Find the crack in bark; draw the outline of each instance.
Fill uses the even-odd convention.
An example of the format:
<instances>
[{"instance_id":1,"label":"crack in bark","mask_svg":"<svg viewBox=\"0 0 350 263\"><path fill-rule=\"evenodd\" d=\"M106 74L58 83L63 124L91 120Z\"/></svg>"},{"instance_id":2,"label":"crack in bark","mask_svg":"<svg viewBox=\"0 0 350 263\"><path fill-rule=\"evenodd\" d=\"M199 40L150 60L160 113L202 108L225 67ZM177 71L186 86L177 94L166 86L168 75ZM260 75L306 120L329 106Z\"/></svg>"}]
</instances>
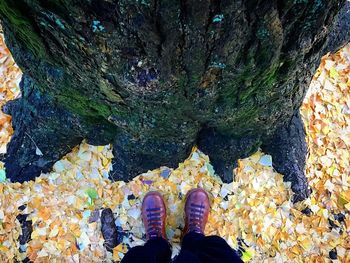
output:
<instances>
[{"instance_id":1,"label":"crack in bark","mask_svg":"<svg viewBox=\"0 0 350 263\"><path fill-rule=\"evenodd\" d=\"M166 35L164 34L163 34L160 22L160 0L155 0L154 3L154 4L155 24L157 32L160 38L160 39L157 50L158 54L158 58L159 60L162 56L162 47L166 39Z\"/></svg>"},{"instance_id":2,"label":"crack in bark","mask_svg":"<svg viewBox=\"0 0 350 263\"><path fill-rule=\"evenodd\" d=\"M252 45L257 42L256 41L256 35L258 24L258 19L251 19L251 14L255 14L253 15L257 17L257 15L254 10L250 10L249 7L249 1L246 1L244 7L245 5L245 10L243 11L246 16L246 20L251 24L250 29L251 27L249 38L246 42L241 53L242 53L242 56L239 62L240 63L242 63L242 61L250 63L248 56L250 50ZM243 89L242 88L242 83L237 86L237 92L236 101L234 107L238 107L240 104L240 95ZM256 50L255 48L254 53Z\"/></svg>"},{"instance_id":3,"label":"crack in bark","mask_svg":"<svg viewBox=\"0 0 350 263\"><path fill-rule=\"evenodd\" d=\"M206 39L205 38L206 46L206 57L204 70L202 74L202 79L208 69L212 53L215 47L215 40L214 38L213 43L210 43L207 38L209 29L212 24L212 21L215 15L220 13L220 0L210 0L210 8L209 6L210 11L205 29L205 33Z\"/></svg>"},{"instance_id":4,"label":"crack in bark","mask_svg":"<svg viewBox=\"0 0 350 263\"><path fill-rule=\"evenodd\" d=\"M188 97L187 87L189 82L190 76L190 75L185 62L184 57L186 42L185 16L186 12L186 4L187 0L180 0L180 10L179 19L181 26L181 39L179 47L181 52L181 61L180 63L183 70L184 71L185 71L186 79L186 83L187 84L183 85L183 94L186 99L190 99Z\"/></svg>"}]
</instances>

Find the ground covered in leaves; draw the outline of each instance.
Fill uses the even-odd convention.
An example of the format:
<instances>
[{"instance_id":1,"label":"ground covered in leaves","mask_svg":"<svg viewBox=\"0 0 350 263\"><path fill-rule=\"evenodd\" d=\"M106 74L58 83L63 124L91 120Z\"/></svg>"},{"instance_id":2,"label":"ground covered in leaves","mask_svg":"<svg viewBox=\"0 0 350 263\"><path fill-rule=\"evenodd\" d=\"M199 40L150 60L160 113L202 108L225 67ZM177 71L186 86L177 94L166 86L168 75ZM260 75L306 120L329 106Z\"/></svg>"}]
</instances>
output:
<instances>
[{"instance_id":1,"label":"ground covered in leaves","mask_svg":"<svg viewBox=\"0 0 350 263\"><path fill-rule=\"evenodd\" d=\"M331 261L350 262L350 152L350 46L340 52L324 57L312 83L301 110L306 127L309 150L306 172L312 191L311 198L295 205L291 202L292 194L289 183L284 183L282 175L273 170L271 157L259 151L250 157L239 161L239 166L235 171L235 182L224 184L216 175L207 157L195 148L190 157L175 170L164 167L140 175L130 182L112 182L107 178L111 167L112 150L110 146L93 146L83 143L54 165L52 173L42 175L34 181L21 184L8 182L2 163L0 163L0 262L11 262L27 258L35 262L84 262L119 261L129 247L144 243L144 232L140 215L140 207L143 196L150 190L159 190L164 194L168 207L167 237L173 242L174 254L178 253L181 230L184 224L183 215L183 203L185 194L193 187L203 187L211 194L212 210L206 232L224 237L233 248L237 249L245 262L323 262ZM21 75L1 37L0 44L0 106L19 95L18 85ZM106 250L101 232L100 216L102 208L111 208L115 216L121 243L110 252ZM10 117L0 112L0 153L4 153L12 132ZM33 231L28 243L18 241L27 239L20 226L31 219ZM38 148L36 154L42 154Z\"/></svg>"}]
</instances>

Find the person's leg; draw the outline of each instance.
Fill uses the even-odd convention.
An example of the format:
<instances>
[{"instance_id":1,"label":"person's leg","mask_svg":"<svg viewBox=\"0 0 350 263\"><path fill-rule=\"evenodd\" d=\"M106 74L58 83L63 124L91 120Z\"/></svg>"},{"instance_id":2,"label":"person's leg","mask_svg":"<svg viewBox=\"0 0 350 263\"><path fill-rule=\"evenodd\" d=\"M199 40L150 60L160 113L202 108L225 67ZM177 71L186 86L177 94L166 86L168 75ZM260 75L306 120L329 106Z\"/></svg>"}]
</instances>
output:
<instances>
[{"instance_id":1,"label":"person's leg","mask_svg":"<svg viewBox=\"0 0 350 263\"><path fill-rule=\"evenodd\" d=\"M179 255L174 262L179 263L191 262L196 263L227 263L242 262L233 249L229 246L225 240L217 236L204 236L204 230L208 219L210 208L210 201L207 193L202 189L193 189L187 194L185 204L185 219L184 236L182 242L182 247Z\"/></svg>"},{"instance_id":2,"label":"person's leg","mask_svg":"<svg viewBox=\"0 0 350 263\"><path fill-rule=\"evenodd\" d=\"M170 244L163 238L159 237L160 238L156 238L148 240L144 246L139 246L131 248L126 254L120 263L167 263L170 261L172 253Z\"/></svg>"},{"instance_id":3,"label":"person's leg","mask_svg":"<svg viewBox=\"0 0 350 263\"><path fill-rule=\"evenodd\" d=\"M224 239L218 236L205 236L202 234L194 232L190 232L183 238L181 251L179 255L176 259L174 263L183 263L187 262L202 263L241 263L242 261L236 253L227 243Z\"/></svg>"},{"instance_id":4,"label":"person's leg","mask_svg":"<svg viewBox=\"0 0 350 263\"><path fill-rule=\"evenodd\" d=\"M147 243L143 246L138 246L130 249L124 257L121 263L168 263L171 259L171 249L170 245L167 241L165 232L166 210L165 204L162 196L157 192L150 192L143 198L142 209L142 218L146 231Z\"/></svg>"},{"instance_id":5,"label":"person's leg","mask_svg":"<svg viewBox=\"0 0 350 263\"><path fill-rule=\"evenodd\" d=\"M196 252L198 248L196 244L197 242L202 240L202 234L200 234L193 232L193 233L197 235L187 234L183 237L183 238L181 246L181 250L178 256L174 259L174 263L185 263L189 262L194 263L201 263L200 259L197 254Z\"/></svg>"}]
</instances>

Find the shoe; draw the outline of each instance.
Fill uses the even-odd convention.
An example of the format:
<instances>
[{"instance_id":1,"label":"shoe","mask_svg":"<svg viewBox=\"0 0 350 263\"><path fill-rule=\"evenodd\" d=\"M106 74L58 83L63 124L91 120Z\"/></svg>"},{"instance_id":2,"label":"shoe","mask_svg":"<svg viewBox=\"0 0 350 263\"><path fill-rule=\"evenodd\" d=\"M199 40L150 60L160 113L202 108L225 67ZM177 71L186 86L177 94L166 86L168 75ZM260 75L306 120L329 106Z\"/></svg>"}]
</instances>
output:
<instances>
[{"instance_id":1,"label":"shoe","mask_svg":"<svg viewBox=\"0 0 350 263\"><path fill-rule=\"evenodd\" d=\"M101 219L101 229L102 235L104 239L105 240L104 245L108 251L112 252L114 247L116 247L120 242L120 236L118 232L117 228L115 224L115 218L114 218L112 210L109 208L107 208L102 210L101 216L100 221Z\"/></svg>"},{"instance_id":2,"label":"shoe","mask_svg":"<svg viewBox=\"0 0 350 263\"><path fill-rule=\"evenodd\" d=\"M186 196L185 207L185 226L183 232L183 236L190 232L194 232L204 234L205 227L207 222L210 209L210 204L209 197L207 193L204 189L198 188L196 189L190 190Z\"/></svg>"},{"instance_id":3,"label":"shoe","mask_svg":"<svg viewBox=\"0 0 350 263\"><path fill-rule=\"evenodd\" d=\"M166 233L165 229L166 221L166 208L164 200L162 196L159 192L150 192L146 194L143 200L142 207L142 218L146 233L147 240L156 238L160 237L166 239Z\"/></svg>"}]
</instances>

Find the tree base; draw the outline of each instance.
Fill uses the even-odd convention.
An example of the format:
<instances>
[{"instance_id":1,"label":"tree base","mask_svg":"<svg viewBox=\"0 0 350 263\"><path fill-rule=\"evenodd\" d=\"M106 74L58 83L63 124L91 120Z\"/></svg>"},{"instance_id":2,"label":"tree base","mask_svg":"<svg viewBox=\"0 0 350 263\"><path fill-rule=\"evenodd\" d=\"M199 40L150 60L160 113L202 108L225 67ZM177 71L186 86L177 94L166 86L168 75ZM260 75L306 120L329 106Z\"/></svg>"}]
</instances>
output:
<instances>
[{"instance_id":1,"label":"tree base","mask_svg":"<svg viewBox=\"0 0 350 263\"><path fill-rule=\"evenodd\" d=\"M262 147L264 151L272 156L273 162L273 167L280 173L284 175L284 181L291 182L291 186L294 193L293 202L297 202L306 199L310 194L307 181L304 172L305 163L307 152L307 147L305 139L305 130L299 113L296 113L290 122L278 129L272 137L265 141ZM201 132L198 143L199 149L209 156L215 170L225 183L230 183L233 179L233 170L237 165L237 160L241 158L245 158L257 151L260 145L260 138L249 137L238 139L228 136L223 135L213 129L208 129Z\"/></svg>"},{"instance_id":2,"label":"tree base","mask_svg":"<svg viewBox=\"0 0 350 263\"><path fill-rule=\"evenodd\" d=\"M39 92L28 77L24 75L21 85L24 92L23 97L7 104L4 108L5 112L12 115L15 132L8 146L5 162L7 176L13 181L21 182L33 179L41 173L49 171L55 162L60 159L85 138L90 138L88 142L92 144L105 144L109 142L103 140L106 129L102 126L89 126L80 118L59 107L49 98ZM237 164L238 159L247 157L259 148L262 140L258 137L244 137L239 139L228 135L224 135L212 128L205 128L199 134L197 139L186 141L177 137L162 139L136 138L132 137L126 133L119 133L114 140L114 150L113 171L110 176L112 180L130 180L139 174L163 166L176 168L178 164L187 158L193 146L197 144L200 150L209 156L216 172L224 182L231 182L233 178L233 170ZM307 150L305 140L305 133L300 115L296 114L289 124L277 130L273 137L264 143L263 150L272 155L274 168L285 176L285 180L292 182L292 188L295 194L294 201L304 200L309 194L307 182L303 172Z\"/></svg>"},{"instance_id":3,"label":"tree base","mask_svg":"<svg viewBox=\"0 0 350 263\"><path fill-rule=\"evenodd\" d=\"M273 165L276 171L284 175L284 180L291 183L291 187L294 193L293 202L297 202L306 199L310 194L310 190L304 173L307 151L307 145L305 139L305 132L303 122L298 111L287 125L277 129L271 140L262 147L264 151L272 156L273 161Z\"/></svg>"},{"instance_id":4,"label":"tree base","mask_svg":"<svg viewBox=\"0 0 350 263\"><path fill-rule=\"evenodd\" d=\"M209 156L212 164L216 172L221 178L223 182L227 183L232 182L233 178L233 170L237 165L237 159L245 158L257 151L260 145L260 139L256 137L244 137L239 139L231 136L224 135L214 129L204 129L199 135L198 142L198 146L201 151Z\"/></svg>"},{"instance_id":5,"label":"tree base","mask_svg":"<svg viewBox=\"0 0 350 263\"><path fill-rule=\"evenodd\" d=\"M8 177L14 181L30 180L51 168L54 163L84 139L95 145L113 143L115 156L111 178L115 180L130 180L138 174L163 165L174 167L188 156L192 146L197 144L201 150L209 155L216 170L226 183L233 180L232 171L238 158L246 157L263 143L265 150L273 156L275 169L284 174L296 193L295 201L308 196L307 183L303 173L306 150L300 116L291 117L301 104L314 70L318 65L322 54L341 46L349 39L347 14L348 7L343 8L334 25L333 20L345 1L279 1L273 5L265 1L176 1L154 2L150 5L136 1L88 1L89 3L54 1L50 4L29 1L25 4L7 0L0 7L1 19L9 48L25 75L21 85L22 98L10 103L5 109L13 118L15 133L8 147L5 164ZM331 29L332 42L328 39Z\"/></svg>"},{"instance_id":6,"label":"tree base","mask_svg":"<svg viewBox=\"0 0 350 263\"><path fill-rule=\"evenodd\" d=\"M121 133L115 140L113 147L114 160L113 161L113 170L110 175L112 180L120 180L129 181L139 174L155 169L161 166L167 166L173 168L175 168L188 157L195 142L186 142L173 137L165 139L134 138L125 133Z\"/></svg>"}]
</instances>

